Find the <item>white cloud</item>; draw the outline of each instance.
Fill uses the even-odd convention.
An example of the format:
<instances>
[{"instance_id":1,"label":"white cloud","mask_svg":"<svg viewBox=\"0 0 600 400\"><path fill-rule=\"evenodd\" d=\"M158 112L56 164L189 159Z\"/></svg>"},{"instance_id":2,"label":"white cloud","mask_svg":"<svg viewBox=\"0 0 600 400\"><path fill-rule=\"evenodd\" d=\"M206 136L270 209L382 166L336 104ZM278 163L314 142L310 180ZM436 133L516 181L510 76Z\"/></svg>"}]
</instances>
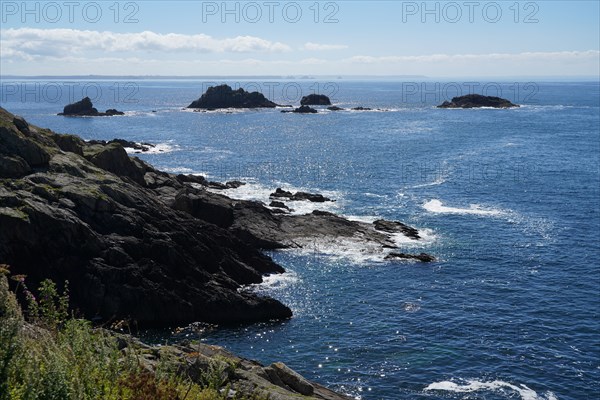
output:
<instances>
[{"instance_id":1,"label":"white cloud","mask_svg":"<svg viewBox=\"0 0 600 400\"><path fill-rule=\"evenodd\" d=\"M70 55L96 51L109 52L186 52L209 53L249 53L253 52L264 53L274 53L290 51L290 46L279 42L272 42L261 38L250 36L239 36L231 38L217 39L204 34L188 35L172 33L162 34L149 31L134 33L118 33L107 31L97 31L66 29L48 29L21 28L0 30L0 47L3 57L18 57L25 60L47 57L65 57Z\"/></svg>"},{"instance_id":2,"label":"white cloud","mask_svg":"<svg viewBox=\"0 0 600 400\"><path fill-rule=\"evenodd\" d=\"M312 51L322 51L341 50L346 49L350 46L344 45L325 44L321 44L310 42L306 42L308 43L305 43L302 49Z\"/></svg>"}]
</instances>

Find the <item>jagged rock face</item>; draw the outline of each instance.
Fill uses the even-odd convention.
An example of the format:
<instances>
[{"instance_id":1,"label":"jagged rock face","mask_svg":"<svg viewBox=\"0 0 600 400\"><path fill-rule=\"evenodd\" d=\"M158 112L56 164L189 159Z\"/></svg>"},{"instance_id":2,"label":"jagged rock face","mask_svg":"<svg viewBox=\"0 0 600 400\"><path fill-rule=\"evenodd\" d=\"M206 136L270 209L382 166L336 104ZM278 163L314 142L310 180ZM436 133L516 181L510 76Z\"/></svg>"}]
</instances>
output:
<instances>
[{"instance_id":1,"label":"jagged rock face","mask_svg":"<svg viewBox=\"0 0 600 400\"><path fill-rule=\"evenodd\" d=\"M310 95L302 97L300 104L303 105L331 105L331 102L329 98L325 95L314 94L310 94Z\"/></svg>"},{"instance_id":2,"label":"jagged rock face","mask_svg":"<svg viewBox=\"0 0 600 400\"><path fill-rule=\"evenodd\" d=\"M12 121L13 116L0 108L0 172L5 179L0 180L0 262L9 264L13 273L27 275L32 287L43 279L50 278L59 283L69 280L73 305L90 318L131 318L145 326L164 326L200 321L219 323L253 322L291 317L291 310L277 301L238 290L242 285L261 282L263 274L283 272L281 267L227 230L187 213L172 208L169 202L178 192L196 194L173 176L159 172L140 160L129 158L117 142L106 146L88 145L73 138L58 137L52 132L29 127L29 137L22 133Z\"/></svg>"},{"instance_id":3,"label":"jagged rock face","mask_svg":"<svg viewBox=\"0 0 600 400\"><path fill-rule=\"evenodd\" d=\"M236 90L227 85L221 85L219 86L209 87L205 93L197 100L191 103L187 108L208 109L235 108L273 108L278 105L269 100L262 94L258 92L247 92L241 88Z\"/></svg>"},{"instance_id":4,"label":"jagged rock face","mask_svg":"<svg viewBox=\"0 0 600 400\"><path fill-rule=\"evenodd\" d=\"M508 108L519 107L519 105L514 104L508 100L502 98L490 96L486 96L475 94L470 94L464 96L454 97L450 102L446 101L437 107L440 108L479 108L483 107L504 108Z\"/></svg>"}]
</instances>

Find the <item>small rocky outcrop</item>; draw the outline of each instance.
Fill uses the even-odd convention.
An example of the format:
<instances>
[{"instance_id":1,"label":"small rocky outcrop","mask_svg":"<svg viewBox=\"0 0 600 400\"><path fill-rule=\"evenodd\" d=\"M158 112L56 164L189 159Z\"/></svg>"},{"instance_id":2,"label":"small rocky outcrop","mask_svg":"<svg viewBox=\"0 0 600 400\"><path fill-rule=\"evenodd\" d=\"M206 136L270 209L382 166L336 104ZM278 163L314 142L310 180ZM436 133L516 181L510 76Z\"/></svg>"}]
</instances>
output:
<instances>
[{"instance_id":1,"label":"small rocky outcrop","mask_svg":"<svg viewBox=\"0 0 600 400\"><path fill-rule=\"evenodd\" d=\"M88 144L93 145L102 145L104 146L116 143L120 144L122 147L127 148L133 149L137 152L147 152L151 150L157 146L150 143L145 142L139 143L122 139L115 138L109 141L99 140L91 140L87 141Z\"/></svg>"},{"instance_id":2,"label":"small rocky outcrop","mask_svg":"<svg viewBox=\"0 0 600 400\"><path fill-rule=\"evenodd\" d=\"M281 110L282 113L290 113L309 114L315 114L319 112L315 109L311 107L304 105L303 106L296 108L292 110Z\"/></svg>"},{"instance_id":3,"label":"small rocky outcrop","mask_svg":"<svg viewBox=\"0 0 600 400\"><path fill-rule=\"evenodd\" d=\"M351 109L354 111L372 111L372 108L365 107L359 106L360 107L355 107Z\"/></svg>"},{"instance_id":4,"label":"small rocky outcrop","mask_svg":"<svg viewBox=\"0 0 600 400\"><path fill-rule=\"evenodd\" d=\"M303 106L318 105L323 106L327 106L331 105L331 101L330 100L326 95L314 94L310 94L310 95L302 97L300 104Z\"/></svg>"},{"instance_id":5,"label":"small rocky outcrop","mask_svg":"<svg viewBox=\"0 0 600 400\"><path fill-rule=\"evenodd\" d=\"M234 90L229 85L220 85L207 88L209 89L197 100L192 102L187 108L213 110L227 108L272 108L277 107L277 104L269 100L262 94L258 92L248 92L241 88Z\"/></svg>"},{"instance_id":6,"label":"small rocky outcrop","mask_svg":"<svg viewBox=\"0 0 600 400\"><path fill-rule=\"evenodd\" d=\"M391 233L401 233L408 237L412 239L417 240L421 239L418 230L403 223L398 221L377 220L373 222L374 227L376 230Z\"/></svg>"},{"instance_id":7,"label":"small rocky outcrop","mask_svg":"<svg viewBox=\"0 0 600 400\"><path fill-rule=\"evenodd\" d=\"M399 253L393 252L385 257L386 260L393 260L397 259L408 260L413 260L423 262L433 262L437 259L433 256L426 253L414 254Z\"/></svg>"},{"instance_id":8,"label":"small rocky outcrop","mask_svg":"<svg viewBox=\"0 0 600 400\"><path fill-rule=\"evenodd\" d=\"M477 94L471 94L463 96L455 97L450 101L445 101L440 105L436 107L441 108L466 108L464 109L485 107L500 108L510 108L521 107L518 105L514 104L508 100L502 98L490 96L485 96Z\"/></svg>"},{"instance_id":9,"label":"small rocky outcrop","mask_svg":"<svg viewBox=\"0 0 600 400\"><path fill-rule=\"evenodd\" d=\"M331 106L326 108L328 109L326 110L335 111L342 111L345 109L337 106Z\"/></svg>"},{"instance_id":10,"label":"small rocky outcrop","mask_svg":"<svg viewBox=\"0 0 600 400\"><path fill-rule=\"evenodd\" d=\"M119 111L115 109L108 109L103 113L94 108L91 100L89 97L85 97L85 98L75 103L70 104L64 107L63 112L58 114L62 116L107 116L124 115L124 112Z\"/></svg>"},{"instance_id":11,"label":"small rocky outcrop","mask_svg":"<svg viewBox=\"0 0 600 400\"><path fill-rule=\"evenodd\" d=\"M304 200L312 202L324 202L333 201L333 200L324 196L320 194L315 194L304 192L297 192L294 194L277 187L276 191L270 194L270 197L275 198L285 198L291 201L304 201Z\"/></svg>"}]
</instances>

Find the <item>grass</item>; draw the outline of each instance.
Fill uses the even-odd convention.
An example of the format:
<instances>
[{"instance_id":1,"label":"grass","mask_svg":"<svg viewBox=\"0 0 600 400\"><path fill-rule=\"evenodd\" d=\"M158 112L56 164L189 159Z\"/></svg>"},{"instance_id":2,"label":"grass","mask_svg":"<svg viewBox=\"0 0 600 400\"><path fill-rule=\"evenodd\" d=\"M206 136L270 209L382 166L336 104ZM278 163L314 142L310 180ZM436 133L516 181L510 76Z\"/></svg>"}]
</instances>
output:
<instances>
[{"instance_id":1,"label":"grass","mask_svg":"<svg viewBox=\"0 0 600 400\"><path fill-rule=\"evenodd\" d=\"M0 400L197 400L264 400L269 398L257 393L246 395L232 391L230 379L235 366L216 359L211 361L195 381L185 371L182 361L168 357L160 357L153 369L144 361L143 352L132 343L128 343L125 349L119 349L119 343L115 335L104 329L95 329L90 322L69 316L68 309L68 283L60 294L55 284L48 280L43 282L37 291L38 297L28 290L23 275L11 277L18 283L15 291L26 298L27 306L25 314L17 301L15 293L9 290L8 278L9 272L7 265L0 265Z\"/></svg>"}]
</instances>

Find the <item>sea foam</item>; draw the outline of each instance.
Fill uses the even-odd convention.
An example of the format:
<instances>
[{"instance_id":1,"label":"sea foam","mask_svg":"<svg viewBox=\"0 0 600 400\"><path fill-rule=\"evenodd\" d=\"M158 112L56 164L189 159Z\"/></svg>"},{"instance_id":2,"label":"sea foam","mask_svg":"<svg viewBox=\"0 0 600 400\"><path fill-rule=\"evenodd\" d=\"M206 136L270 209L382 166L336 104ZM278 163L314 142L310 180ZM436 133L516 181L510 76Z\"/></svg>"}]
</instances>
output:
<instances>
[{"instance_id":1,"label":"sea foam","mask_svg":"<svg viewBox=\"0 0 600 400\"><path fill-rule=\"evenodd\" d=\"M505 394L507 398L514 398L514 393L518 394L522 400L558 400L554 393L548 391L544 394L540 395L536 392L525 385L524 384L516 385L500 380L490 381L466 380L464 384L460 384L450 381L444 381L432 383L423 390L428 391L435 390L462 393L466 393L480 391L492 391Z\"/></svg>"}]
</instances>

